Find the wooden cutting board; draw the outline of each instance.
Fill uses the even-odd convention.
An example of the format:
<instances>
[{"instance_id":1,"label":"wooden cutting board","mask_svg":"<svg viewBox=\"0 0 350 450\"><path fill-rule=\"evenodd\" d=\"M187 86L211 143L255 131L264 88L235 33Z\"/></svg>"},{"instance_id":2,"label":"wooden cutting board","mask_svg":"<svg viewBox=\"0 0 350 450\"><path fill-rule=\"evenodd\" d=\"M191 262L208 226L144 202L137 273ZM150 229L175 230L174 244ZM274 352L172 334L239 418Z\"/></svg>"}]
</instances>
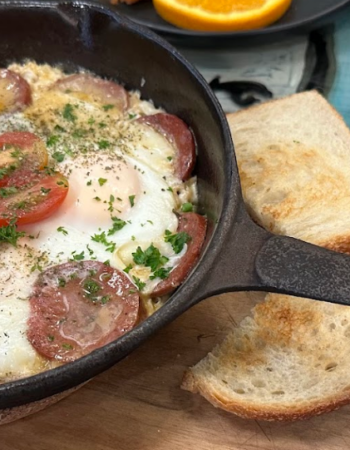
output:
<instances>
[{"instance_id":1,"label":"wooden cutting board","mask_svg":"<svg viewBox=\"0 0 350 450\"><path fill-rule=\"evenodd\" d=\"M37 414L7 425L0 426L0 450L185 450L189 449L204 450L247 450L259 449L270 450L343 450L350 448L350 406L336 412L303 422L288 424L261 422L244 420L213 407L201 397L184 391L179 388L184 370L204 356L216 343L220 342L227 331L249 313L255 302L261 300L261 294L249 294L239 293L224 295L207 300L189 311L155 336L142 347L112 369L96 378L65 400Z\"/></svg>"}]
</instances>

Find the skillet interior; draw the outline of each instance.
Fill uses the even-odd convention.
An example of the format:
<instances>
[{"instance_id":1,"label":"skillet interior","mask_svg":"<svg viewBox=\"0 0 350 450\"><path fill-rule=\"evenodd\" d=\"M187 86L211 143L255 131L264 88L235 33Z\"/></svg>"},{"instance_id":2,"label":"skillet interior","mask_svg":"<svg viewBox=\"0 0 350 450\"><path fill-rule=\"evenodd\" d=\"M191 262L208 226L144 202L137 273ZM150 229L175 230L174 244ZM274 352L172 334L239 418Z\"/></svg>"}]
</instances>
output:
<instances>
[{"instance_id":1,"label":"skillet interior","mask_svg":"<svg viewBox=\"0 0 350 450\"><path fill-rule=\"evenodd\" d=\"M20 62L26 59L32 59L39 63L59 64L66 71L75 71L82 67L102 76L117 79L128 88L140 90L143 98L154 100L155 104L180 117L192 127L198 143L198 156L196 169L199 190L200 212L207 214L209 221L208 236L201 263L188 280L178 290L163 308L135 329L118 340L75 362L35 376L9 383L0 386L0 409L21 405L64 391L85 381L111 366L141 344L147 337L185 311L190 305L196 289L218 254L225 234L235 213L237 205L241 199L237 171L232 156L233 148L229 130L223 113L217 101L202 77L169 45L151 32L131 23L99 5L86 3L34 2L0 1L0 51L2 68L14 61Z\"/></svg>"}]
</instances>

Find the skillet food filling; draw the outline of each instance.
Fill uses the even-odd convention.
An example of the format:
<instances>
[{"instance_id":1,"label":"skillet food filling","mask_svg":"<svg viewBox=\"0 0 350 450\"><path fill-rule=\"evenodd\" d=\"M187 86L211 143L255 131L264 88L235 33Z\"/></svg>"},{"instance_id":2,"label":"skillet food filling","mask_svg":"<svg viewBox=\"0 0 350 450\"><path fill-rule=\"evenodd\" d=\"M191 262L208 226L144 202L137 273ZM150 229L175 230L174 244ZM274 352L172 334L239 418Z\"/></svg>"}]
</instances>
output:
<instances>
[{"instance_id":1,"label":"skillet food filling","mask_svg":"<svg viewBox=\"0 0 350 450\"><path fill-rule=\"evenodd\" d=\"M195 161L195 143L191 131L181 119L156 108L151 102L141 100L138 92L128 92L116 83L85 72L67 75L58 68L28 62L22 65L15 64L0 70L0 375L1 382L28 376L78 358L118 338L160 307L187 276L197 261L206 234L206 219L195 212L196 198L196 181L192 174Z\"/></svg>"}]
</instances>

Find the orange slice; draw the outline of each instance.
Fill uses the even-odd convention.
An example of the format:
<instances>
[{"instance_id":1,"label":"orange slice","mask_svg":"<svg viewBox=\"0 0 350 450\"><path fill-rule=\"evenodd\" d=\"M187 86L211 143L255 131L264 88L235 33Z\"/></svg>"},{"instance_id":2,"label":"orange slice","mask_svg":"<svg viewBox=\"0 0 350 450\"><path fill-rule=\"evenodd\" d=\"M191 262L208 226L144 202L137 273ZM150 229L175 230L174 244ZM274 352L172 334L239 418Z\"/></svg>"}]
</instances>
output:
<instances>
[{"instance_id":1,"label":"orange slice","mask_svg":"<svg viewBox=\"0 0 350 450\"><path fill-rule=\"evenodd\" d=\"M154 7L160 16L165 20L181 28L200 31L233 31L248 30L260 28L267 26L278 20L288 9L292 0L153 0Z\"/></svg>"}]
</instances>

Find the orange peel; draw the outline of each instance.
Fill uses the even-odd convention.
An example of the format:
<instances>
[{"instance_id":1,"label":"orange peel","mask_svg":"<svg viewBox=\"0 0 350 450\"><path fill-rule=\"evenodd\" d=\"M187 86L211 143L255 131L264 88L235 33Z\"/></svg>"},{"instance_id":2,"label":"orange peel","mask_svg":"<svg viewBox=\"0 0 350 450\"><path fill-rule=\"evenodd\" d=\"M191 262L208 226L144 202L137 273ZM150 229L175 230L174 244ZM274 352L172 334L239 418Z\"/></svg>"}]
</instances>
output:
<instances>
[{"instance_id":1,"label":"orange peel","mask_svg":"<svg viewBox=\"0 0 350 450\"><path fill-rule=\"evenodd\" d=\"M233 31L241 31L262 28L267 26L273 23L283 16L290 6L292 0L187 0L153 0L154 7L160 16L165 20L172 24L185 29L200 31L214 31L218 32Z\"/></svg>"}]
</instances>

